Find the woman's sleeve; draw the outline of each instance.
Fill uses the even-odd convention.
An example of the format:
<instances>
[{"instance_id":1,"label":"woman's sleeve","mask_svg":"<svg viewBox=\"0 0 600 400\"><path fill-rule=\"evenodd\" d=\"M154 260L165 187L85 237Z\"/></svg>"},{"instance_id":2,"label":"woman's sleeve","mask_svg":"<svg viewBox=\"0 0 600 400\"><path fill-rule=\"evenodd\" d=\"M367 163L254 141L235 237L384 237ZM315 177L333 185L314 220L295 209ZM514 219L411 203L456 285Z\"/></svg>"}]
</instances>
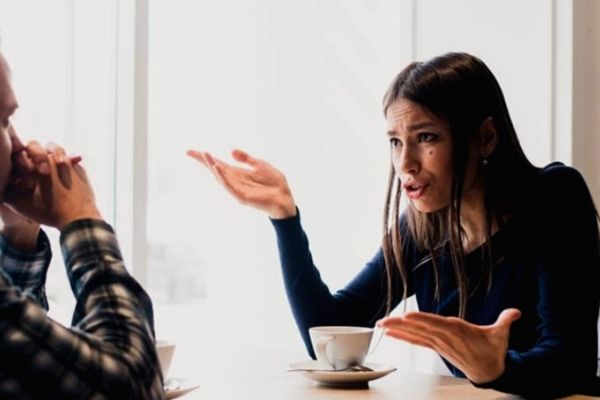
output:
<instances>
[{"instance_id":1,"label":"woman's sleeve","mask_svg":"<svg viewBox=\"0 0 600 400\"><path fill-rule=\"evenodd\" d=\"M509 350L506 357L506 368L504 374L494 382L481 386L537 398L552 398L574 393L587 393L599 384L596 377L597 361L597 325L600 300L600 258L598 225L596 213L590 193L581 175L574 169L562 166L544 170L540 192L545 203L538 206L545 211L537 216L535 222L539 228L538 238L532 238L532 242L542 254L538 272L537 288L539 292L537 310L541 322L538 327L539 337L536 344L531 349L521 352Z\"/></svg>"},{"instance_id":2,"label":"woman's sleeve","mask_svg":"<svg viewBox=\"0 0 600 400\"><path fill-rule=\"evenodd\" d=\"M272 220L276 232L280 259L287 296L295 319L309 354L314 358L314 354L309 336L308 329L313 326L334 325L373 326L376 321L385 315L387 303L387 280L383 253L380 249L360 272L347 286L333 294L322 280L312 258L307 237L301 226L300 215L298 211L295 217L279 220ZM403 294L395 290L391 306L397 305Z\"/></svg>"}]
</instances>

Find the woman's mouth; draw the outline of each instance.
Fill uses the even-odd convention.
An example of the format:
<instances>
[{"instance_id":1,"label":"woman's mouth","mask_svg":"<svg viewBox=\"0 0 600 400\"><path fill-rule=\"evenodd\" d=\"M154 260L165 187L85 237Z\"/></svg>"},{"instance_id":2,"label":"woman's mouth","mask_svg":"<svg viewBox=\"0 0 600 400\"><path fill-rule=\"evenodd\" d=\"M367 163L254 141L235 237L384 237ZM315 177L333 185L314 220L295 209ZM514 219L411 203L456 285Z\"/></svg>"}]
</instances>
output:
<instances>
[{"instance_id":1,"label":"woman's mouth","mask_svg":"<svg viewBox=\"0 0 600 400\"><path fill-rule=\"evenodd\" d=\"M412 200L416 200L420 198L424 193L427 189L429 185L427 184L409 184L404 187L406 191L408 197Z\"/></svg>"}]
</instances>

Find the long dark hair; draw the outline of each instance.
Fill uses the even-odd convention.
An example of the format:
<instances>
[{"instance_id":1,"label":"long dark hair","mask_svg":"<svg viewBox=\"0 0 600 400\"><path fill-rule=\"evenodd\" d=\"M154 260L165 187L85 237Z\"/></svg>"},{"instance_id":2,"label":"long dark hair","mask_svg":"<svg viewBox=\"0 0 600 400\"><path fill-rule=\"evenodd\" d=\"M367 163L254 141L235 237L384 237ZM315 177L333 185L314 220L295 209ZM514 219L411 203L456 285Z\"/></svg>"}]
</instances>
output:
<instances>
[{"instance_id":1,"label":"long dark hair","mask_svg":"<svg viewBox=\"0 0 600 400\"><path fill-rule=\"evenodd\" d=\"M431 261L433 265L437 298L440 288L437 259L447 246L452 259L459 295L458 317L465 317L469 289L464 270L463 233L460 219L461 201L471 141L486 119L490 117L497 133L498 143L478 172L483 182L486 215L484 230L487 234L484 249L485 259L489 261L488 276L490 285L492 263L490 241L493 220L501 224L504 216L509 215L515 206L514 190L518 183L538 170L526 157L519 142L500 87L494 75L480 59L465 53L448 53L424 62L415 62L410 64L395 77L384 96L383 109L385 114L392 103L402 98L417 103L449 123L453 146L453 177L450 203L445 209L430 213L421 213L409 204L405 213L406 229L401 228L399 215L401 192L400 178L391 164L384 214L384 229L383 248L386 265L388 286L388 297L387 312L391 311L394 277L397 269L401 279L403 298L407 297L407 267L403 259L403 235L411 234L418 249L427 255L419 264Z\"/></svg>"}]
</instances>

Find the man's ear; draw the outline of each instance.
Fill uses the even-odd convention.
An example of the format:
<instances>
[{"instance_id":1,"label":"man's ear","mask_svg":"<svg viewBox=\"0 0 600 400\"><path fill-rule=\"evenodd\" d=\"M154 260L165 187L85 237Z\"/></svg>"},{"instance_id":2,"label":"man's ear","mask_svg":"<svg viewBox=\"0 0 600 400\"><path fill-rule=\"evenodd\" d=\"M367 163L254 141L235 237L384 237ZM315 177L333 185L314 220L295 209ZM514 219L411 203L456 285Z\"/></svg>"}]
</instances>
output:
<instances>
[{"instance_id":1,"label":"man's ear","mask_svg":"<svg viewBox=\"0 0 600 400\"><path fill-rule=\"evenodd\" d=\"M487 158L491 156L495 149L497 145L498 141L498 134L492 116L485 118L480 127L479 138L479 148L480 154L482 158Z\"/></svg>"}]
</instances>

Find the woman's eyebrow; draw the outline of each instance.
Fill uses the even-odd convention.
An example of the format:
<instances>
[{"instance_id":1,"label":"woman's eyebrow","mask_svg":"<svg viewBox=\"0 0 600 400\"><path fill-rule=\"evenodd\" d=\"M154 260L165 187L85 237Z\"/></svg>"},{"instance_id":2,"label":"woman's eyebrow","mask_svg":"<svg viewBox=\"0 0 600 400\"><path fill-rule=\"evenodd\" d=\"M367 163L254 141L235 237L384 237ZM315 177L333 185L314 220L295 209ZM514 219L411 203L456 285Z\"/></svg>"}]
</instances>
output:
<instances>
[{"instance_id":1,"label":"woman's eyebrow","mask_svg":"<svg viewBox=\"0 0 600 400\"><path fill-rule=\"evenodd\" d=\"M432 122L428 121L424 122L418 123L411 125L410 124L407 128L408 131L413 131L428 127L436 126L436 124Z\"/></svg>"},{"instance_id":2,"label":"woman's eyebrow","mask_svg":"<svg viewBox=\"0 0 600 400\"><path fill-rule=\"evenodd\" d=\"M407 126L407 131L412 132L421 129L430 127L434 127L437 125L433 122L427 121L426 122L422 122ZM393 131L387 131L388 136L394 136L397 134Z\"/></svg>"}]
</instances>

